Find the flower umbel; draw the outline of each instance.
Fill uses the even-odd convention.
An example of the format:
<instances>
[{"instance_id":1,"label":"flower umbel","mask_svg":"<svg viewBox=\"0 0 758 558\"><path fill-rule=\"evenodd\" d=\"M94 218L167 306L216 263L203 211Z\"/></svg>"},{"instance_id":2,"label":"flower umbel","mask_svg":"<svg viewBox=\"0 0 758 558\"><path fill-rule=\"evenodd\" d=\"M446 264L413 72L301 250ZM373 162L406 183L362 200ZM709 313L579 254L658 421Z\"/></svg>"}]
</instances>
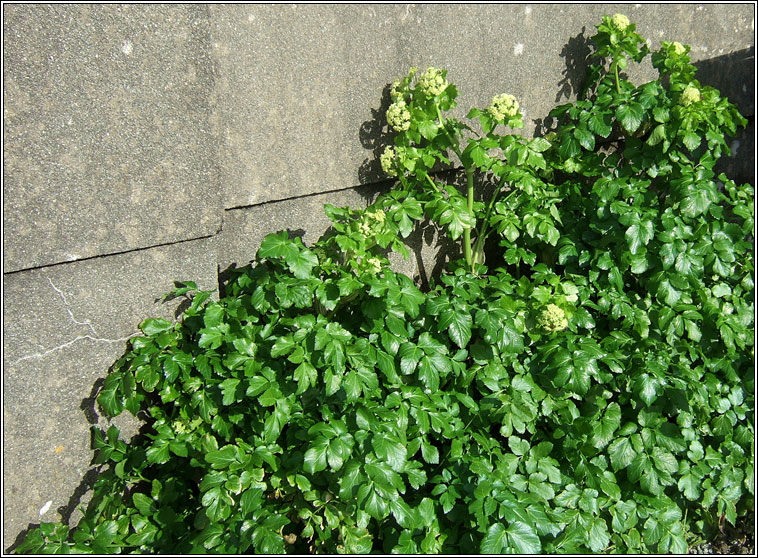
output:
<instances>
[{"instance_id":1,"label":"flower umbel","mask_svg":"<svg viewBox=\"0 0 758 558\"><path fill-rule=\"evenodd\" d=\"M562 330L566 328L568 324L568 320L566 319L564 311L561 308L554 304L548 304L539 317L538 322L540 326L549 331L553 332Z\"/></svg>"},{"instance_id":2,"label":"flower umbel","mask_svg":"<svg viewBox=\"0 0 758 558\"><path fill-rule=\"evenodd\" d=\"M508 118L514 116L518 113L519 105L514 96L506 94L502 94L494 96L487 112L496 120L500 123Z\"/></svg>"},{"instance_id":3,"label":"flower umbel","mask_svg":"<svg viewBox=\"0 0 758 558\"><path fill-rule=\"evenodd\" d=\"M621 14L614 14L612 17L612 22L615 27L622 31L627 28L630 23L629 19L625 15Z\"/></svg>"},{"instance_id":4,"label":"flower umbel","mask_svg":"<svg viewBox=\"0 0 758 558\"><path fill-rule=\"evenodd\" d=\"M396 154L394 148L388 145L380 157L381 166L385 173L392 177L397 176L397 172L394 167L396 158Z\"/></svg>"},{"instance_id":5,"label":"flower umbel","mask_svg":"<svg viewBox=\"0 0 758 558\"><path fill-rule=\"evenodd\" d=\"M684 54L686 50L685 46L678 42L673 42L672 45L674 49L675 54L679 55Z\"/></svg>"},{"instance_id":6,"label":"flower umbel","mask_svg":"<svg viewBox=\"0 0 758 558\"><path fill-rule=\"evenodd\" d=\"M410 126L410 113L404 100L399 100L391 105L387 111L386 116L388 124L396 131L402 132L408 130Z\"/></svg>"},{"instance_id":7,"label":"flower umbel","mask_svg":"<svg viewBox=\"0 0 758 558\"><path fill-rule=\"evenodd\" d=\"M368 268L369 273L376 274L380 272L382 267L381 259L376 258L368 258L366 261Z\"/></svg>"},{"instance_id":8,"label":"flower umbel","mask_svg":"<svg viewBox=\"0 0 758 558\"><path fill-rule=\"evenodd\" d=\"M380 209L376 209L375 211L366 211L365 216L377 223L384 223L385 219L385 215L384 211Z\"/></svg>"},{"instance_id":9,"label":"flower umbel","mask_svg":"<svg viewBox=\"0 0 758 558\"><path fill-rule=\"evenodd\" d=\"M680 103L684 106L688 106L695 102L700 102L701 98L699 90L693 87L687 87L682 93L680 99Z\"/></svg>"},{"instance_id":10,"label":"flower umbel","mask_svg":"<svg viewBox=\"0 0 758 558\"><path fill-rule=\"evenodd\" d=\"M420 88L421 92L428 96L435 96L441 94L446 88L448 84L442 74L442 70L432 67L430 67L418 77L418 87Z\"/></svg>"}]
</instances>

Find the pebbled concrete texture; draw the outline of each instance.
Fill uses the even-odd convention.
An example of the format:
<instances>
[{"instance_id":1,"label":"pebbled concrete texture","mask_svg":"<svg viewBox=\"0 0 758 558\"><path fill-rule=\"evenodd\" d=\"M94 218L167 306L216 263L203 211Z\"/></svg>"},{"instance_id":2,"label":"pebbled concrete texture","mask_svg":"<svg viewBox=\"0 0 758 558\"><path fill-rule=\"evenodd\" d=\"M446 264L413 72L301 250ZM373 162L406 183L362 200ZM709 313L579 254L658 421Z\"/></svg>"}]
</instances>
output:
<instances>
[{"instance_id":1,"label":"pebbled concrete texture","mask_svg":"<svg viewBox=\"0 0 758 558\"><path fill-rule=\"evenodd\" d=\"M195 280L203 289L217 287L219 271L249 263L266 234L284 229L301 232L309 245L329 227L322 203L363 207L388 185L377 159L392 138L384 121L391 81L406 74L410 65L444 67L461 92L455 115L461 119L472 106L486 107L495 93L516 94L526 116L524 135L540 133L549 109L574 98L587 64L588 40L602 14L625 13L656 49L661 38L691 44L702 83L722 89L751 121L751 128L736 139L736 156L723 164L743 180L754 181L754 10L752 5L671 4L557 5L43 5L3 5L3 110L4 114L3 221L4 551L30 523L78 518L73 509L92 481L89 423L105 423L91 408L98 382L126 348L126 340L146 317L173 317L176 303L155 302L177 280ZM393 267L427 285L435 279L452 248L429 227L408 237L411 259L392 257ZM657 77L648 63L630 73L637 83ZM47 501L53 501L45 515L38 514Z\"/></svg>"},{"instance_id":2,"label":"pebbled concrete texture","mask_svg":"<svg viewBox=\"0 0 758 558\"><path fill-rule=\"evenodd\" d=\"M4 163L4 268L7 272L206 236L217 232L221 219L215 138L210 123L213 64L210 58L208 11L196 6L175 6L21 5L3 5Z\"/></svg>"},{"instance_id":3,"label":"pebbled concrete texture","mask_svg":"<svg viewBox=\"0 0 758 558\"><path fill-rule=\"evenodd\" d=\"M225 208L240 207L332 189L337 185L367 184L382 178L377 156L391 140L383 117L390 102L387 85L406 74L410 65L447 67L449 80L457 84L460 94L455 116L463 117L472 106L486 107L495 93L509 92L518 98L525 116L525 136L540 131L543 118L556 103L575 97L587 64L588 42L603 14L625 13L656 49L662 39L692 44L692 60L700 60L741 49L753 43L753 8L748 5L538 5L371 5L211 6L213 51L218 60L219 76L217 83L218 115L222 131L221 166ZM648 60L629 74L641 83L658 76Z\"/></svg>"},{"instance_id":4,"label":"pebbled concrete texture","mask_svg":"<svg viewBox=\"0 0 758 558\"><path fill-rule=\"evenodd\" d=\"M161 296L174 287L173 280L193 280L203 289L217 288L216 239L206 239L119 255L16 273L4 276L3 387L3 548L7 549L19 533L31 523L71 518L75 523L79 516L73 511L85 486L92 456L89 428L91 423L107 424L96 412L94 397L109 368L126 351L128 337L138 334L138 324L149 316L173 319L181 299L160 303ZM127 439L136 432L137 422L126 412L116 419ZM48 501L53 501L45 514L38 513Z\"/></svg>"}]
</instances>

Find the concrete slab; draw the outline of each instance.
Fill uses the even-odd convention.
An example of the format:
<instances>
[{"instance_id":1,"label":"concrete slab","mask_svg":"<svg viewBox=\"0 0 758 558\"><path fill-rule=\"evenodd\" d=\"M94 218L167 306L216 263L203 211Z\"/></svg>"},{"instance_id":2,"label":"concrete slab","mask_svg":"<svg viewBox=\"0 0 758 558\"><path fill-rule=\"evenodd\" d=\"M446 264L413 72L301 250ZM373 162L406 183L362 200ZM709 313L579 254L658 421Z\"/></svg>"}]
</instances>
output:
<instances>
[{"instance_id":1,"label":"concrete slab","mask_svg":"<svg viewBox=\"0 0 758 558\"><path fill-rule=\"evenodd\" d=\"M4 161L3 178L4 270L8 272L215 234L220 224L216 147L210 121L213 80L207 9L201 6L117 5L9 5L3 5Z\"/></svg>"},{"instance_id":2,"label":"concrete slab","mask_svg":"<svg viewBox=\"0 0 758 558\"><path fill-rule=\"evenodd\" d=\"M389 104L388 85L412 66L443 66L460 89L458 117L474 106L486 107L494 94L505 92L517 95L526 117L525 135L532 135L554 104L574 97L587 63L587 42L602 14L625 13L656 49L661 39L693 44L693 59L699 60L745 48L753 44L753 8L749 5L545 5L369 5L211 6L213 53L218 62L217 105L222 137L221 162L225 208L238 207L372 182L382 178L377 157L390 140L383 117ZM632 76L641 80L653 79L657 74L650 66Z\"/></svg>"},{"instance_id":3,"label":"concrete slab","mask_svg":"<svg viewBox=\"0 0 758 558\"><path fill-rule=\"evenodd\" d=\"M212 289L217 287L216 239L189 242L11 274L4 277L3 388L3 533L5 550L29 524L70 516L87 487L89 464L94 454L90 448L89 424L96 421L93 386L125 351L127 338L137 332L138 323L149 317L174 318L178 300L160 304L160 297L172 288L175 280L194 280L200 288ZM137 424L126 412L118 423L134 434ZM38 513L49 500L51 504L45 514ZM77 512L71 516L74 523L80 517Z\"/></svg>"},{"instance_id":4,"label":"concrete slab","mask_svg":"<svg viewBox=\"0 0 758 558\"><path fill-rule=\"evenodd\" d=\"M375 189L363 187L269 203L252 207L226 210L223 229L219 237L219 268L222 272L231 266L242 267L253 261L263 239L268 234L286 230L301 237L306 246L312 245L328 229L332 222L325 214L323 208L324 204L329 203L338 207L365 208L375 196Z\"/></svg>"}]
</instances>

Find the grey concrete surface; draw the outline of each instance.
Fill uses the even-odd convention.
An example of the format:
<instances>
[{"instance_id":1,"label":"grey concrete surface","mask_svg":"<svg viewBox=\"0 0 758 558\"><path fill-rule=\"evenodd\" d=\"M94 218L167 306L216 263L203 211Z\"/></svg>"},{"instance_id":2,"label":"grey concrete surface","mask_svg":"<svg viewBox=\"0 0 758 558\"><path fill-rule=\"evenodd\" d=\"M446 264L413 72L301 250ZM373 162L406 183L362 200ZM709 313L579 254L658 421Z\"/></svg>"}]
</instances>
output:
<instances>
[{"instance_id":1,"label":"grey concrete surface","mask_svg":"<svg viewBox=\"0 0 758 558\"><path fill-rule=\"evenodd\" d=\"M3 169L4 270L8 272L215 234L221 224L216 142L210 123L213 65L210 54L208 13L203 6L111 5L3 5L4 162Z\"/></svg>"},{"instance_id":2,"label":"grey concrete surface","mask_svg":"<svg viewBox=\"0 0 758 558\"><path fill-rule=\"evenodd\" d=\"M218 270L250 262L266 234L284 229L302 232L309 245L329 226L322 203L362 207L387 185L377 159L391 139L383 118L389 103L389 85L412 65L445 67L460 90L458 118L473 106L486 107L495 93L516 94L525 115L525 136L538 133L550 108L574 98L587 64L588 40L602 14L625 13L655 49L662 38L690 44L704 83L720 88L750 117L752 128L735 139L736 157L724 164L754 181L754 5L673 4L395 5L7 5L3 6L4 119L3 216L4 551L29 524L68 518L91 478L88 422L102 420L89 411L97 382L124 351L127 338L146 317L172 317L175 305L155 302L177 280L196 280L203 288L215 288ZM393 267L425 284L433 280L448 249L430 227L407 239L413 254L408 262L393 256ZM637 83L657 77L650 65L630 73ZM40 517L39 510L50 500L50 509Z\"/></svg>"},{"instance_id":3,"label":"grey concrete surface","mask_svg":"<svg viewBox=\"0 0 758 558\"><path fill-rule=\"evenodd\" d=\"M221 163L225 208L256 204L351 185L371 183L381 176L377 156L390 139L383 118L390 101L386 86L414 65L423 68L432 65L449 69L448 78L459 86L459 118L473 106L486 107L495 93L509 92L518 98L525 116L525 135L531 135L554 104L574 96L586 66L587 42L602 14L625 13L656 49L663 38L693 45L692 58L699 61L753 45L753 7L749 5L608 5L373 5L211 6L213 47L219 70L216 93L222 138ZM631 76L647 81L658 76L648 62Z\"/></svg>"},{"instance_id":4,"label":"grey concrete surface","mask_svg":"<svg viewBox=\"0 0 758 558\"><path fill-rule=\"evenodd\" d=\"M207 239L12 274L4 276L3 381L3 532L4 551L29 524L68 518L76 503L76 494L89 468L93 453L90 447L89 423L97 420L93 391L112 365L125 351L128 338L138 332L138 324L149 316L173 319L180 300L160 302L161 296L174 287L173 280L194 280L200 288L212 289L217 287L216 239ZM125 412L118 423L127 426L126 435L134 433L136 422ZM46 514L39 513L48 500L52 502Z\"/></svg>"}]
</instances>

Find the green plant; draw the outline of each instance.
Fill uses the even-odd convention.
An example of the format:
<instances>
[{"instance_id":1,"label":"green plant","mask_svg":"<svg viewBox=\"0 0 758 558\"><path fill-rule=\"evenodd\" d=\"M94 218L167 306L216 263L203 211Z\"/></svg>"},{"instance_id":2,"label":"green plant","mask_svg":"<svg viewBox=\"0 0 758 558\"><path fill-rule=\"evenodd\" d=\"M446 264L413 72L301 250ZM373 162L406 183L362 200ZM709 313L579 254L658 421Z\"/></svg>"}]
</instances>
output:
<instances>
[{"instance_id":1,"label":"green plant","mask_svg":"<svg viewBox=\"0 0 758 558\"><path fill-rule=\"evenodd\" d=\"M709 536L750 508L754 491L753 189L713 174L714 163L729 150L724 137L746 123L731 103L695 80L686 45L666 42L651 57L661 79L635 87L623 77L628 61L640 62L650 52L632 23L619 14L597 25L596 55L581 99L552 110L558 126L542 139L499 134L499 126L521 126L517 101L498 94L488 109L472 109L483 134L443 113L454 107L457 92L444 71L431 68L417 78L415 69L394 84L388 122L399 134L380 160L399 185L365 210L326 206L334 229L311 248L284 232L265 237L254 265L235 271L218 302L188 281L168 294L192 299L181 323L149 318L106 380L97 401L108 415L145 412L151 432L126 445L115 428L92 431L97 463L106 464L78 527L46 523L29 533L19 552L330 552L479 553L686 552L690 539ZM388 267L386 248L408 253L402 241L425 215L462 244L463 254L427 293ZM436 180L431 171L455 156L464 168L466 192Z\"/></svg>"}]
</instances>

